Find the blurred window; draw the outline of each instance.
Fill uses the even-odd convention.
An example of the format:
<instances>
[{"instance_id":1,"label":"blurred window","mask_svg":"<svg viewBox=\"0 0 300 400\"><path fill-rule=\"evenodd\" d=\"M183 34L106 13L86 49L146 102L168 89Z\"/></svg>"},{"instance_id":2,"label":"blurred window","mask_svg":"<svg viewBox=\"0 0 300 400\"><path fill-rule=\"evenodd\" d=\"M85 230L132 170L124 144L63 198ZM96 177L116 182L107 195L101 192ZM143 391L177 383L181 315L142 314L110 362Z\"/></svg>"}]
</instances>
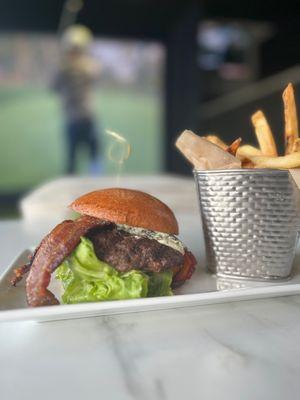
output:
<instances>
[{"instance_id":1,"label":"blurred window","mask_svg":"<svg viewBox=\"0 0 300 400\"><path fill-rule=\"evenodd\" d=\"M1 33L0 38L0 135L1 139L0 154L0 192L26 189L45 180L62 174L64 170L65 146L63 132L63 117L59 97L51 89L51 81L58 67L60 54L58 37L54 35L19 33ZM125 173L154 173L160 171L163 165L162 130L163 110L162 87L164 60L164 47L157 43L138 41L113 40L96 38L91 50L101 68L101 76L95 88L94 104L100 132L109 129L122 133L132 145L132 154L125 166ZM109 137L105 136L101 139L106 173L115 172L115 166L108 160L107 151ZM83 151L80 159L79 172L87 173L87 154Z\"/></svg>"}]
</instances>

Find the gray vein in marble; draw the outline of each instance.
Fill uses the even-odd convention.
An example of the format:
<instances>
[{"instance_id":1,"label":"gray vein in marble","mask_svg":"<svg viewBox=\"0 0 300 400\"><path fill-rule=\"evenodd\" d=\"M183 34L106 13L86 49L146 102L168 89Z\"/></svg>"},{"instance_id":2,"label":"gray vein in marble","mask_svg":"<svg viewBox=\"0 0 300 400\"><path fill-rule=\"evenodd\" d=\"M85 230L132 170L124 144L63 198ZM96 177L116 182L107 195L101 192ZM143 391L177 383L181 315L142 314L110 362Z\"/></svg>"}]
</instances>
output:
<instances>
[{"instance_id":1,"label":"gray vein in marble","mask_svg":"<svg viewBox=\"0 0 300 400\"><path fill-rule=\"evenodd\" d=\"M114 317L108 316L102 317L102 321L109 334L109 339L111 343L112 350L114 353L120 367L128 392L133 399L139 400L145 397L139 382L136 377L137 371L135 371L134 362L133 358L128 359L127 355L124 352L123 344L121 340L120 331L121 327L114 324Z\"/></svg>"},{"instance_id":2,"label":"gray vein in marble","mask_svg":"<svg viewBox=\"0 0 300 400\"><path fill-rule=\"evenodd\" d=\"M221 339L215 336L213 333L206 329L203 329L207 336L230 353L240 359L240 360L243 364L247 364L249 361L251 356L245 352L242 351L231 344L225 342Z\"/></svg>"},{"instance_id":3,"label":"gray vein in marble","mask_svg":"<svg viewBox=\"0 0 300 400\"><path fill-rule=\"evenodd\" d=\"M289 307L292 306L297 308L299 312L300 302L300 298L298 297L293 296L289 296L287 297L280 297L276 298L276 302L277 301L282 304L284 304Z\"/></svg>"},{"instance_id":4,"label":"gray vein in marble","mask_svg":"<svg viewBox=\"0 0 300 400\"><path fill-rule=\"evenodd\" d=\"M268 328L279 327L281 326L281 323L275 320L273 319L275 318L269 318L266 314L262 316L263 315L257 315L253 312L248 310L246 310L242 312L251 319L255 323L260 325L260 326Z\"/></svg>"},{"instance_id":5,"label":"gray vein in marble","mask_svg":"<svg viewBox=\"0 0 300 400\"><path fill-rule=\"evenodd\" d=\"M163 382L161 378L157 378L156 377L155 382L156 400L167 400L167 398Z\"/></svg>"}]
</instances>

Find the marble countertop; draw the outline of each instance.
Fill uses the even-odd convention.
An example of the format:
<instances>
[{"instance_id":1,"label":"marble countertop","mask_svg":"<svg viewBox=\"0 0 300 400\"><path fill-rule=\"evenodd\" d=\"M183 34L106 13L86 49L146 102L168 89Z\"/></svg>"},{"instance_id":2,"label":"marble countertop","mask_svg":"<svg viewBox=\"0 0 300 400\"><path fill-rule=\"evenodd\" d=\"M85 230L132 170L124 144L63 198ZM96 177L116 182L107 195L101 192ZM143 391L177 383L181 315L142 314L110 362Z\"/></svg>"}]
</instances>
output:
<instances>
[{"instance_id":1,"label":"marble countertop","mask_svg":"<svg viewBox=\"0 0 300 400\"><path fill-rule=\"evenodd\" d=\"M300 295L273 299L258 300L125 315L119 315L42 323L25 322L0 324L0 400L70 399L75 400L101 398L117 400L180 399L269 400L298 399L300 391L299 373L300 369ZM42 226L26 226L18 221L0 222L1 251L0 256L0 273L14 256L27 246L36 242L50 227Z\"/></svg>"}]
</instances>

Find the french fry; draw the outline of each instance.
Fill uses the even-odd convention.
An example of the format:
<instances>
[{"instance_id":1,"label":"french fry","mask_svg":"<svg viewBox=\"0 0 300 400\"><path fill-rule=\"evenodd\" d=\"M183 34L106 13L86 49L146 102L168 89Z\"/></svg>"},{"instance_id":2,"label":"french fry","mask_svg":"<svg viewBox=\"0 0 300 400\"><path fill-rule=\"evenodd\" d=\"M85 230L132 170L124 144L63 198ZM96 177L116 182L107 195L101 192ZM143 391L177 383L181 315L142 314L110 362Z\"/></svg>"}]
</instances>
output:
<instances>
[{"instance_id":1,"label":"french fry","mask_svg":"<svg viewBox=\"0 0 300 400\"><path fill-rule=\"evenodd\" d=\"M285 169L290 169L300 167L300 152L296 152L288 155L276 157L258 156L250 156L250 161L252 161L255 166L255 168L262 168Z\"/></svg>"},{"instance_id":2,"label":"french fry","mask_svg":"<svg viewBox=\"0 0 300 400\"><path fill-rule=\"evenodd\" d=\"M273 135L270 127L265 116L261 110L260 110L253 114L251 118L255 131L260 148L261 152L266 156L277 157L278 155Z\"/></svg>"},{"instance_id":3,"label":"french fry","mask_svg":"<svg viewBox=\"0 0 300 400\"><path fill-rule=\"evenodd\" d=\"M252 115L251 119L259 145L259 148L249 145L241 145L242 138L239 138L229 145L216 135L208 135L205 137L199 137L192 132L187 130L182 133L177 140L176 146L194 166L196 170L219 169L242 168L260 168L283 169L300 169L300 139L294 90L290 82L282 94L284 106L285 130L284 134L285 140L285 155L279 156L272 131L263 112L259 110Z\"/></svg>"},{"instance_id":4,"label":"french fry","mask_svg":"<svg viewBox=\"0 0 300 400\"><path fill-rule=\"evenodd\" d=\"M297 112L295 99L293 86L290 82L283 93L284 112L285 124L285 154L291 154L294 150L294 144L296 140L299 136L298 125Z\"/></svg>"},{"instance_id":5,"label":"french fry","mask_svg":"<svg viewBox=\"0 0 300 400\"><path fill-rule=\"evenodd\" d=\"M221 140L218 136L214 135L208 135L204 137L204 138L210 142L218 146L224 150L227 150L228 146L226 143Z\"/></svg>"},{"instance_id":6,"label":"french fry","mask_svg":"<svg viewBox=\"0 0 300 400\"><path fill-rule=\"evenodd\" d=\"M297 138L294 143L293 146L292 152L300 152L300 139L298 138Z\"/></svg>"},{"instance_id":7,"label":"french fry","mask_svg":"<svg viewBox=\"0 0 300 400\"><path fill-rule=\"evenodd\" d=\"M248 160L250 156L261 156L262 154L262 152L257 148L253 146L249 145L243 145L238 148L236 153L236 157L240 159L241 161Z\"/></svg>"},{"instance_id":8,"label":"french fry","mask_svg":"<svg viewBox=\"0 0 300 400\"><path fill-rule=\"evenodd\" d=\"M242 139L240 138L238 138L227 147L226 151L231 154L235 156L238 149L242 141Z\"/></svg>"},{"instance_id":9,"label":"french fry","mask_svg":"<svg viewBox=\"0 0 300 400\"><path fill-rule=\"evenodd\" d=\"M248 160L246 160L242 162L242 168L249 168L247 169L251 168L254 168L255 166L253 162Z\"/></svg>"}]
</instances>

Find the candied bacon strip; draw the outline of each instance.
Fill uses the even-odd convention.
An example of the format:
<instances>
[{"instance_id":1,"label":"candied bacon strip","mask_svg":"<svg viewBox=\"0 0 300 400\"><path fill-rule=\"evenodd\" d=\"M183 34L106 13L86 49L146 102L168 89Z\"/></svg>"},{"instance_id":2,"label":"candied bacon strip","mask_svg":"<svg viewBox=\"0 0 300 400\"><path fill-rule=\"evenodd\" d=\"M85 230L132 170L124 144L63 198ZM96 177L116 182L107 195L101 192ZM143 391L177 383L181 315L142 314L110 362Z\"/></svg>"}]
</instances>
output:
<instances>
[{"instance_id":1,"label":"candied bacon strip","mask_svg":"<svg viewBox=\"0 0 300 400\"><path fill-rule=\"evenodd\" d=\"M15 275L11 278L10 282L12 286L16 286L17 283L22 280L23 276L30 270L31 266L31 262L28 263L23 265L13 270L14 274Z\"/></svg>"},{"instance_id":2,"label":"candied bacon strip","mask_svg":"<svg viewBox=\"0 0 300 400\"><path fill-rule=\"evenodd\" d=\"M239 138L237 139L233 142L228 147L226 150L228 153L233 155L234 156L235 156L238 149L242 141L242 140L243 139Z\"/></svg>"},{"instance_id":3,"label":"candied bacon strip","mask_svg":"<svg viewBox=\"0 0 300 400\"><path fill-rule=\"evenodd\" d=\"M32 307L60 304L55 297L47 288L50 282L51 274L75 248L79 244L81 235L83 236L92 229L97 227L110 225L110 222L87 216L83 216L74 221L68 220L64 221L58 225L43 239L34 256L31 265L30 272L26 281L26 293L28 305Z\"/></svg>"},{"instance_id":4,"label":"candied bacon strip","mask_svg":"<svg viewBox=\"0 0 300 400\"><path fill-rule=\"evenodd\" d=\"M182 268L175 274L172 283L172 288L176 288L182 285L186 280L190 279L193 274L194 273L197 262L194 256L191 252L186 249L185 250L184 259L184 263Z\"/></svg>"},{"instance_id":5,"label":"candied bacon strip","mask_svg":"<svg viewBox=\"0 0 300 400\"><path fill-rule=\"evenodd\" d=\"M28 258L29 262L13 270L14 275L11 279L10 282L12 286L16 286L17 283L21 281L26 273L30 270L32 262L43 241L40 244Z\"/></svg>"}]
</instances>

